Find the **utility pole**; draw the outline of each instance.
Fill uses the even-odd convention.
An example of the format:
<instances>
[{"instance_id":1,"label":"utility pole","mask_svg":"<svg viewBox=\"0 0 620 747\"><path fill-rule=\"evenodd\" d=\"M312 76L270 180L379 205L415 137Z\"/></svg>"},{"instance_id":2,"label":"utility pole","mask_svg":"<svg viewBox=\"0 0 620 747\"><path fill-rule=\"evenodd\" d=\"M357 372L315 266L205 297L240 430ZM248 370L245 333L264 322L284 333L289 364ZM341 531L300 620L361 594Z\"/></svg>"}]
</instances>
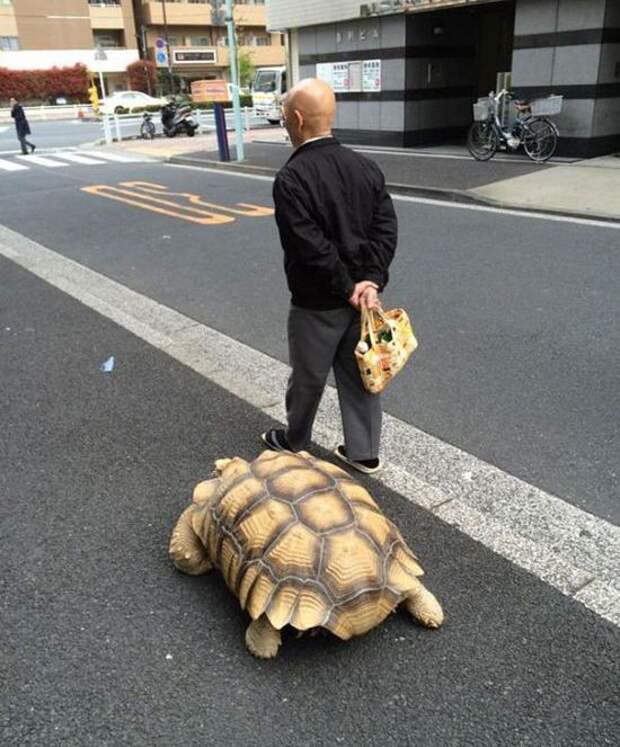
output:
<instances>
[{"instance_id":1,"label":"utility pole","mask_svg":"<svg viewBox=\"0 0 620 747\"><path fill-rule=\"evenodd\" d=\"M236 39L234 26L233 9L233 0L226 0L226 20L228 31L228 39L230 66L232 80L233 104L235 123L236 145L236 153L238 161L244 161L244 152L243 131L239 90L239 76Z\"/></svg>"},{"instance_id":2,"label":"utility pole","mask_svg":"<svg viewBox=\"0 0 620 747\"><path fill-rule=\"evenodd\" d=\"M166 0L161 0L162 4L164 31L164 36L166 44L168 63L168 69L171 92L173 96L176 92L172 67L172 59L168 35L168 28L166 8Z\"/></svg>"}]
</instances>

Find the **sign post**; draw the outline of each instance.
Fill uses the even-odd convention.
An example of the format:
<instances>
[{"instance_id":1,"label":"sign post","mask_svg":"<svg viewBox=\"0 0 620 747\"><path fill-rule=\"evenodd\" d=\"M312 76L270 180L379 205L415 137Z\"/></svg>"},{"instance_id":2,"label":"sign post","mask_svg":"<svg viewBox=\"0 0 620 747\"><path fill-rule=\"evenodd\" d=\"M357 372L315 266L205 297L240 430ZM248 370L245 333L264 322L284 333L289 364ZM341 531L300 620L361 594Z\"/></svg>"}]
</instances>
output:
<instances>
[{"instance_id":1,"label":"sign post","mask_svg":"<svg viewBox=\"0 0 620 747\"><path fill-rule=\"evenodd\" d=\"M232 83L232 94L235 124L236 146L237 161L244 161L243 127L239 91L239 74L237 60L237 50L234 26L233 9L233 4L232 0L226 0L226 19L228 30L228 38L229 54Z\"/></svg>"}]
</instances>

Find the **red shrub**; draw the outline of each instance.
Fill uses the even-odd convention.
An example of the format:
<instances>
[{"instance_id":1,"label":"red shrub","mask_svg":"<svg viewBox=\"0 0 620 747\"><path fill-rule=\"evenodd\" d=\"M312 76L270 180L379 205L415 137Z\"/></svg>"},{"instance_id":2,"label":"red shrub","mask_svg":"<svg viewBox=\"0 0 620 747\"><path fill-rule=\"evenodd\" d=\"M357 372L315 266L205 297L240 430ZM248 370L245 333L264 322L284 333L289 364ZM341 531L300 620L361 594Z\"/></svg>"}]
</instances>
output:
<instances>
[{"instance_id":1,"label":"red shrub","mask_svg":"<svg viewBox=\"0 0 620 747\"><path fill-rule=\"evenodd\" d=\"M89 83L89 74L87 68L83 65L78 64L72 67L59 68L55 67L47 70L11 70L0 68L0 99L7 99L13 96L21 101L27 101L32 99L43 100L52 99L58 97L77 98L86 100Z\"/></svg>"},{"instance_id":2,"label":"red shrub","mask_svg":"<svg viewBox=\"0 0 620 747\"><path fill-rule=\"evenodd\" d=\"M134 90L154 93L156 87L157 73L157 68L154 62L147 60L140 60L131 64L127 67L127 71L129 78L130 88Z\"/></svg>"}]
</instances>

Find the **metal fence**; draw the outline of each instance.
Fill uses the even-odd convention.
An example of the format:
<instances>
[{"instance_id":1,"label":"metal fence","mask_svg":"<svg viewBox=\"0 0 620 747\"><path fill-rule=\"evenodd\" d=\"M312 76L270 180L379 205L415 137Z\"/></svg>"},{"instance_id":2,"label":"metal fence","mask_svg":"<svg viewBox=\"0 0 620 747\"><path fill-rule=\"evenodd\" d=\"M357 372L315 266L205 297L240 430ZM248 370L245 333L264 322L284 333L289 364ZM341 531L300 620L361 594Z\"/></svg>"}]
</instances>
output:
<instances>
[{"instance_id":1,"label":"metal fence","mask_svg":"<svg viewBox=\"0 0 620 747\"><path fill-rule=\"evenodd\" d=\"M120 114L102 115L101 119L105 143L140 137L140 129L143 119L143 112L134 114ZM263 114L258 115L252 107L242 107L242 120L245 131L268 126L267 120ZM206 133L216 131L213 110L193 110L193 115L199 126L199 132ZM163 131L159 112L151 112L152 121L156 129L156 135L162 135ZM233 108L225 109L226 122L228 130L234 130L234 113Z\"/></svg>"},{"instance_id":2,"label":"metal fence","mask_svg":"<svg viewBox=\"0 0 620 747\"><path fill-rule=\"evenodd\" d=\"M84 105L77 104L75 105L54 105L28 106L24 107L25 114L30 121L46 121L75 119L86 118L94 118L94 113L91 105L83 104ZM0 122L11 122L11 108L0 108Z\"/></svg>"}]
</instances>

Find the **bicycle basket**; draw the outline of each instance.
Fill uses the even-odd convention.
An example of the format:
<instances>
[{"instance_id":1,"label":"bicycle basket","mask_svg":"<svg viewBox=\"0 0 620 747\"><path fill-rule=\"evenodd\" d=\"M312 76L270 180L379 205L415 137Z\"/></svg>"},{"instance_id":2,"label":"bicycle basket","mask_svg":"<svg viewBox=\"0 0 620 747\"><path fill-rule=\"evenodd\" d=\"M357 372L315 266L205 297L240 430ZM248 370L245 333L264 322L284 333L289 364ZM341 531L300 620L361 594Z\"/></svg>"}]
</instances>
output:
<instances>
[{"instance_id":1,"label":"bicycle basket","mask_svg":"<svg viewBox=\"0 0 620 747\"><path fill-rule=\"evenodd\" d=\"M546 116L558 114L562 112L563 96L561 95L551 95L549 97L532 101L530 105L532 114L536 116Z\"/></svg>"},{"instance_id":2,"label":"bicycle basket","mask_svg":"<svg viewBox=\"0 0 620 747\"><path fill-rule=\"evenodd\" d=\"M473 104L473 117L475 121L485 121L489 118L491 111L491 102L488 97L480 99Z\"/></svg>"}]
</instances>

